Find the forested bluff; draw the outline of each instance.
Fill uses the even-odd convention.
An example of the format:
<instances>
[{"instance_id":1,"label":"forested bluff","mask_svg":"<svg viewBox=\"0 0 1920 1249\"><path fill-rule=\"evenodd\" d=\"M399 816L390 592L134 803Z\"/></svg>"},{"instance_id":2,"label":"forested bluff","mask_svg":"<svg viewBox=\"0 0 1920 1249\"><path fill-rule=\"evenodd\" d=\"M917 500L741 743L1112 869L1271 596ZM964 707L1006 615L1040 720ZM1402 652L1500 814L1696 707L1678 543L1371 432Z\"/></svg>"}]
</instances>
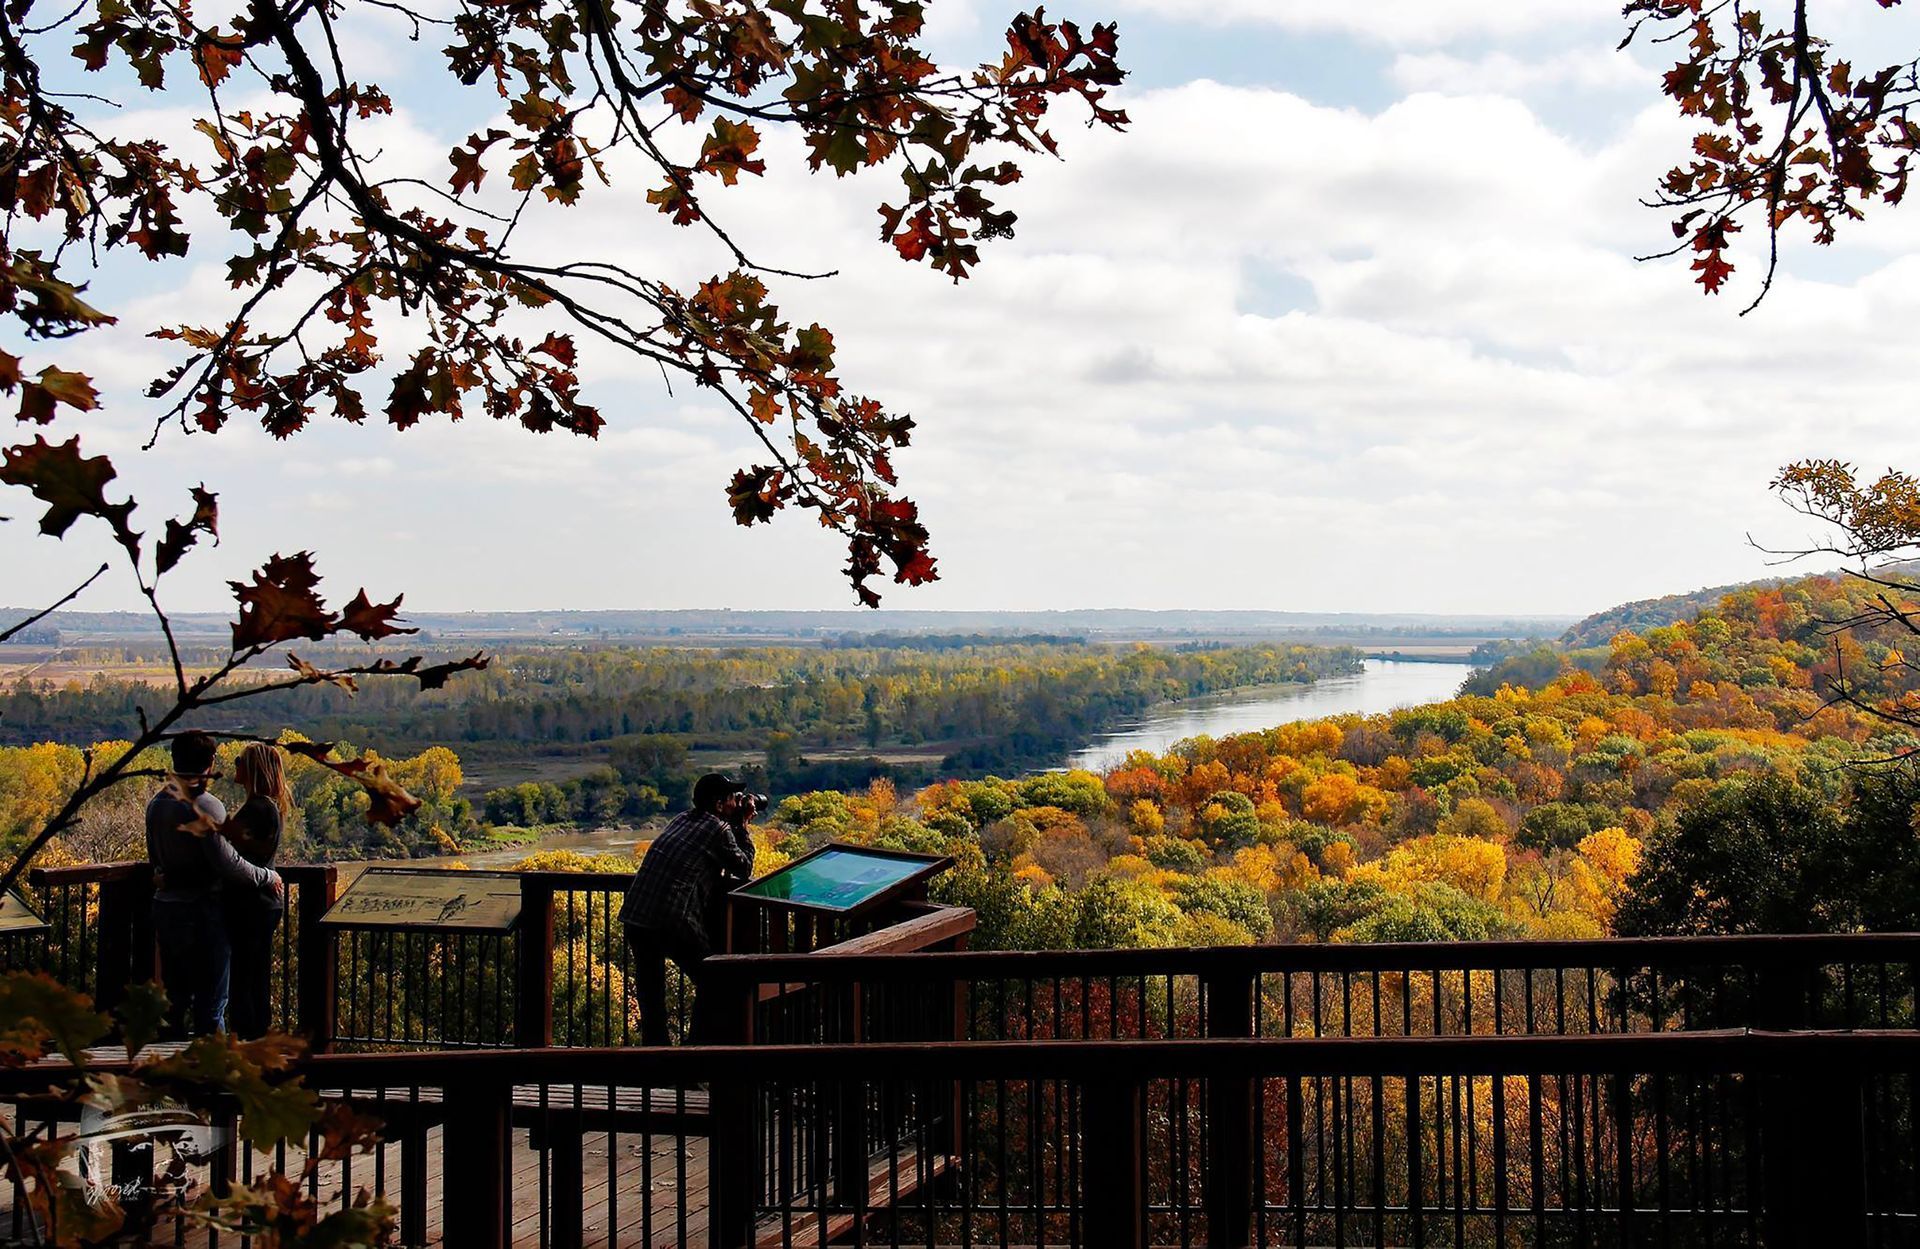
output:
<instances>
[{"instance_id":1,"label":"forested bluff","mask_svg":"<svg viewBox=\"0 0 1920 1249\"><path fill-rule=\"evenodd\" d=\"M756 832L763 871L830 839L949 854L956 860L937 896L978 909L982 947L1118 946L1596 936L1617 933L1894 929L1920 925L1920 780L1906 756L1920 742L1830 698L1838 672L1864 702L1918 697L1913 669L1889 639L1826 624L1853 616L1872 587L1838 577L1815 577L1738 589L1672 623L1619 632L1606 647L1536 647L1475 675L1452 701L1386 715L1336 717L1134 755L1109 772L1016 772L1029 761L943 756L932 784L794 785ZM1030 750L1170 697L1352 671L1358 654L1299 647L1119 650L1035 642L1027 645L871 651L599 652L522 656L443 695L353 707L323 691L265 712L325 733L354 716L367 739L448 741L389 759L393 774L425 803L392 833L371 832L356 810L366 799L316 765L295 759L291 848L307 858L462 852L513 839L505 824L640 822L673 804L693 767L688 741L761 739L769 772L805 778L805 750L1023 736ZM475 803L464 796L460 742L494 744L528 731L611 738L610 763L571 780L502 787ZM17 845L83 762L76 745L0 747L0 838ZM103 679L63 689L15 686L0 703L12 733L22 709L71 727L131 716L138 689ZM123 856L135 848L143 793L126 787L44 862ZM627 869L631 858L546 851L526 860L545 867Z\"/></svg>"}]
</instances>

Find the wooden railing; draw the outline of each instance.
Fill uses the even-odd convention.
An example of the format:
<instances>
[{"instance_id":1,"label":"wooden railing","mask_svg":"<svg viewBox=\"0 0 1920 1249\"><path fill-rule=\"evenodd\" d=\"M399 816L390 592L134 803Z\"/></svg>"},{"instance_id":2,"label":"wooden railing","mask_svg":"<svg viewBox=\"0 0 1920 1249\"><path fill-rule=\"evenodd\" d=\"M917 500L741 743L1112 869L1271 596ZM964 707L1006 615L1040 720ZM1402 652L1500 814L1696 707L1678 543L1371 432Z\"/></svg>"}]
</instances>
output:
<instances>
[{"instance_id":1,"label":"wooden railing","mask_svg":"<svg viewBox=\"0 0 1920 1249\"><path fill-rule=\"evenodd\" d=\"M389 1124L393 1153L337 1179L393 1195L408 1245L816 1244L843 1234L893 1244L1851 1245L1920 1243L1920 934L1156 950L898 953L961 944L969 923L937 907L809 954L720 957L711 966L729 1046L687 1051L640 1050L616 913L625 875L525 873L520 929L489 948L454 933L347 938L316 924L338 888L332 867L289 869L294 898L275 945L276 1018L313 1038L318 1053L304 1069L317 1088L355 1101ZM6 952L108 1000L153 968L144 867L109 865L31 875L49 931ZM459 1200L434 1208L435 1176L460 1176Z\"/></svg>"},{"instance_id":2,"label":"wooden railing","mask_svg":"<svg viewBox=\"0 0 1920 1249\"><path fill-rule=\"evenodd\" d=\"M968 953L933 965L873 957L873 950L949 949L966 941L951 912L930 908L914 921L840 940L830 975L814 955L773 956L752 964L762 984L864 985L870 1014L909 991L926 991L925 968L939 967L940 995L960 1004L959 1035L979 1039L1034 1037L1139 1038L1217 1035L1227 1023L1254 1036L1695 1030L1708 1027L1839 1028L1912 1026L1920 936L1871 935L1392 945L1265 946L1173 951L1138 950ZM519 931L505 938L446 933L342 934L317 923L339 893L338 872L328 864L284 867L291 898L272 953L274 1020L319 1047L506 1048L632 1044L640 1031L618 907L629 877L615 873L524 873ZM51 926L44 935L0 941L6 965L45 970L110 1007L129 984L154 974L148 867L142 863L30 871L29 891ZM1213 1002L1250 1002L1251 1020L1207 1022ZM680 1035L687 994L678 984L672 1033Z\"/></svg>"},{"instance_id":3,"label":"wooden railing","mask_svg":"<svg viewBox=\"0 0 1920 1249\"><path fill-rule=\"evenodd\" d=\"M805 983L845 995L860 986L871 1037L888 1036L881 1013L907 1011L915 993L959 1014L954 1035L976 1039L1522 1033L1583 1033L1713 1028L1905 1028L1913 1025L1920 937L1902 934L1394 945L1265 946L1173 951L1138 950L969 953L933 964L871 957L876 942L889 951L952 948L965 943L966 930L937 908L913 921L826 947L836 956L830 973L815 955L773 956L751 964L763 987ZM291 900L273 949L274 1020L320 1048L526 1048L634 1044L639 1036L638 1004L617 911L629 878L619 873L524 873L520 930L505 938L456 933L341 934L317 924L340 888L332 865L287 866ZM29 872L30 892L51 926L44 935L0 941L0 962L43 970L111 1006L127 984L153 975L149 871L143 864L110 864ZM762 1020L766 1040L824 1039L825 1015ZM675 975L670 1035L683 1036L689 994ZM937 991L922 977L939 967Z\"/></svg>"},{"instance_id":4,"label":"wooden railing","mask_svg":"<svg viewBox=\"0 0 1920 1249\"><path fill-rule=\"evenodd\" d=\"M874 1245L1062 1244L1114 1249L1180 1245L1646 1245L1845 1246L1910 1243L1920 1222L1914 1111L1920 1042L1911 1032L1713 1032L1647 1034L934 1043L321 1055L302 1065L308 1084L385 1118L396 1154L332 1165L320 1185L326 1195L370 1187L400 1207L405 1242L485 1249L514 1245L823 1245L839 1237ZM846 1184L836 1161L763 1150L761 1127L788 1134L848 1099L882 1105L886 1125ZM1174 1126L1183 1119L1204 1139L1221 1129L1215 1085L1260 1090L1244 1119L1271 1108L1244 1167L1187 1150ZM1511 1109L1470 1145L1468 1090L1505 1089ZM673 1115L700 1081L712 1086L712 1132L701 1134ZM0 1090L18 1097L48 1072L0 1072ZM805 1166L808 1182L766 1185L761 1170ZM938 1120L959 1113L947 1136Z\"/></svg>"},{"instance_id":5,"label":"wooden railing","mask_svg":"<svg viewBox=\"0 0 1920 1249\"><path fill-rule=\"evenodd\" d=\"M641 1031L638 1000L618 909L632 876L625 873L520 872L521 914L514 933L505 935L460 931L341 931L318 923L341 892L339 869L332 865L285 865L278 869L288 883L289 902L271 951L274 1026L307 1038L315 1049L531 1048L637 1044ZM156 975L151 916L151 870L144 862L30 870L27 891L50 927L42 934L0 939L0 967L45 971L110 1008L128 985ZM972 918L950 908L910 907L920 918L877 933L870 924L809 927L799 948L857 952L954 949L965 944ZM669 1036L686 1035L692 989L670 969Z\"/></svg>"}]
</instances>

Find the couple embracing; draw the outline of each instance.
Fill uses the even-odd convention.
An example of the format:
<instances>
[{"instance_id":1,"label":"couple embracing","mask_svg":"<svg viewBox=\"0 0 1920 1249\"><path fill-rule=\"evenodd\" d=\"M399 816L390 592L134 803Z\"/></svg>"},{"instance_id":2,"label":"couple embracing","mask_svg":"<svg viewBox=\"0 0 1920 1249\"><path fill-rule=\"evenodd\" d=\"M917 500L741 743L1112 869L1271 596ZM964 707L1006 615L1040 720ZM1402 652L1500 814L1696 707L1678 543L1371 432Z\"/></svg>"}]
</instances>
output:
<instances>
[{"instance_id":1,"label":"couple embracing","mask_svg":"<svg viewBox=\"0 0 1920 1249\"><path fill-rule=\"evenodd\" d=\"M228 1029L246 1040L264 1035L270 1025L270 959L273 937L285 909L285 886L273 867L290 801L282 753L264 742L247 745L237 758L233 777L246 798L232 816L208 787L217 778L215 741L210 735L192 730L171 741L172 767L166 784L152 797L146 810L146 843L154 879L153 923L170 1010L169 1023L174 1035L200 1035Z\"/></svg>"}]
</instances>

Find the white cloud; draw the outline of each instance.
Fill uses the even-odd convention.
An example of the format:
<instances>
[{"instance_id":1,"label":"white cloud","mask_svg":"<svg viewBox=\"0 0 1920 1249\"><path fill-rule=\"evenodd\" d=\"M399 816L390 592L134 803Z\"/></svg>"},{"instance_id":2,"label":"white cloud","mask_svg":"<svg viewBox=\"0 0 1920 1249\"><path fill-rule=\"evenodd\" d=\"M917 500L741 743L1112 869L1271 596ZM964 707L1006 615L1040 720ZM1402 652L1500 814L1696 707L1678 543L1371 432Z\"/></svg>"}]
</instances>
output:
<instances>
[{"instance_id":1,"label":"white cloud","mask_svg":"<svg viewBox=\"0 0 1920 1249\"><path fill-rule=\"evenodd\" d=\"M1498 51L1467 57L1445 52L1399 53L1388 72L1394 84L1410 92L1430 91L1455 94L1522 95L1538 91L1563 92L1569 90L1646 90L1650 99L1658 84L1657 76L1623 51L1597 46L1552 55L1530 56Z\"/></svg>"},{"instance_id":2,"label":"white cloud","mask_svg":"<svg viewBox=\"0 0 1920 1249\"><path fill-rule=\"evenodd\" d=\"M1007 198L1023 216L1017 240L989 245L979 276L958 288L876 243L874 206L896 182L805 177L790 139L769 137L770 179L713 200L748 249L771 264L843 271L829 282L772 282L787 319L832 326L850 383L920 417L922 432L897 464L933 528L946 579L891 603L924 607L1130 605L1432 610L1576 610L1764 572L1742 535L1790 526L1764 486L1780 463L1809 453L1896 464L1906 453L1907 329L1920 311L1909 226L1882 226L1855 281L1818 283L1790 272L1768 306L1742 321L1737 296L1701 299L1681 265L1635 265L1630 255L1660 243L1665 222L1634 203L1687 136L1653 97L1626 96L1593 139L1570 139L1513 96L1606 84L1590 54L1555 50L1534 63L1477 48L1472 55L1401 57L1394 73L1417 92L1376 113L1322 107L1290 93L1197 82L1127 100L1137 124L1125 137L1062 127L1066 163L1038 162ZM731 526L721 485L755 448L733 417L597 344L582 349L589 394L611 422L599 442L529 434L478 419L411 430L322 428L282 446L239 426L214 439L167 437L151 456L132 455L150 420L129 398L166 354L137 336L129 327L72 345L115 388L114 414L83 427L110 440L142 496L172 500L202 476L223 493L225 547L196 554L178 589L180 601L219 602L222 581L277 547L318 546L333 577L433 607L844 605L835 541L800 516L749 533ZM585 247L683 286L727 265L709 238L665 225L631 178L524 227L531 254L573 258ZM1276 21L1346 20L1357 34L1405 20L1408 43L1486 33L1494 11L1460 5L1309 6L1258 0ZM211 263L138 312L211 315L226 295ZM438 161L426 124L402 115L381 138L388 150ZM1300 285L1299 307L1262 309L1248 297L1256 269ZM22 585L63 591L56 561L35 555ZM1548 18L1567 21L1576 7L1543 0Z\"/></svg>"},{"instance_id":3,"label":"white cloud","mask_svg":"<svg viewBox=\"0 0 1920 1249\"><path fill-rule=\"evenodd\" d=\"M1515 4L1491 4L1476 0L1370 0L1364 3L1328 3L1324 0L1122 0L1126 7L1186 22L1266 24L1294 31L1351 35L1396 47L1434 45L1468 38L1508 38L1571 25L1589 27L1601 22L1619 22L1617 10L1586 0L1529 0Z\"/></svg>"}]
</instances>

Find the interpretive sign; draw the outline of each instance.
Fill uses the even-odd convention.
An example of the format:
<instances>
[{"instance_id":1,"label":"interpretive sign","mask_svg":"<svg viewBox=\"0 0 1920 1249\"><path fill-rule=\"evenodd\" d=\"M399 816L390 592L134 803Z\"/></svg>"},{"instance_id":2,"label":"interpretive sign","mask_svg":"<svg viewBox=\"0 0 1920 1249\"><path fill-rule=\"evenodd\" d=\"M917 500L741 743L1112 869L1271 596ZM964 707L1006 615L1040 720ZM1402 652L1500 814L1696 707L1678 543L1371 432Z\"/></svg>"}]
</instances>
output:
<instances>
[{"instance_id":1,"label":"interpretive sign","mask_svg":"<svg viewBox=\"0 0 1920 1249\"><path fill-rule=\"evenodd\" d=\"M25 933L45 930L50 926L17 891L10 891L0 897L0 934Z\"/></svg>"},{"instance_id":2,"label":"interpretive sign","mask_svg":"<svg viewBox=\"0 0 1920 1249\"><path fill-rule=\"evenodd\" d=\"M370 868L362 872L322 918L321 924L341 928L417 929L457 929L465 931L504 933L513 929L521 908L520 881L514 873L437 869Z\"/></svg>"},{"instance_id":3,"label":"interpretive sign","mask_svg":"<svg viewBox=\"0 0 1920 1249\"><path fill-rule=\"evenodd\" d=\"M939 856L914 854L834 843L820 849L733 892L733 897L764 903L844 914L901 894L951 865L952 859Z\"/></svg>"}]
</instances>

